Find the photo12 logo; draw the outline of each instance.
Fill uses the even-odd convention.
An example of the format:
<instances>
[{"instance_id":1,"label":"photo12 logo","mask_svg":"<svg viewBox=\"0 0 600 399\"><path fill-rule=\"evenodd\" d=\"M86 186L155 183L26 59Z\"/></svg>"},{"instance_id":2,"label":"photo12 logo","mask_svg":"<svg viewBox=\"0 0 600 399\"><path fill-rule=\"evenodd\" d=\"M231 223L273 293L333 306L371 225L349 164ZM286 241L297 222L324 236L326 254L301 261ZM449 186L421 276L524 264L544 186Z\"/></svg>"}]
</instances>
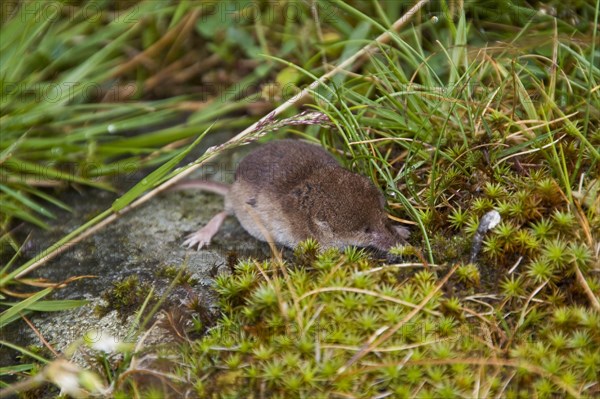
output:
<instances>
[{"instance_id":1,"label":"photo12 logo","mask_svg":"<svg viewBox=\"0 0 600 399\"><path fill-rule=\"evenodd\" d=\"M65 103L79 99L89 100L92 99L102 100L105 102L115 102L126 101L134 98L137 92L137 87L135 83L127 83L123 84L111 82L100 84L91 82L64 82L60 83L48 82L43 82L32 84L21 82L0 82L0 90L3 103L15 101L23 103L29 102L58 104L56 103Z\"/></svg>"},{"instance_id":2,"label":"photo12 logo","mask_svg":"<svg viewBox=\"0 0 600 399\"><path fill-rule=\"evenodd\" d=\"M1 20L5 21L16 16L23 22L50 22L67 19L94 22L106 21L108 22L135 23L139 21L139 7L136 2L128 1L119 2L118 6L111 9L106 6L106 2L100 1L87 1L77 4L69 2L55 1L30 1L16 2L2 2L1 6Z\"/></svg>"},{"instance_id":3,"label":"photo12 logo","mask_svg":"<svg viewBox=\"0 0 600 399\"><path fill-rule=\"evenodd\" d=\"M303 1L283 1L247 2L205 1L201 4L200 8L201 14L200 21L204 22L210 19L217 18L219 22L224 23L232 22L237 24L242 23L258 23L271 24L280 21L289 21L300 22L308 18L312 19L318 18L320 22L330 22L339 14L339 9L331 5L320 2L316 3L312 6Z\"/></svg>"}]
</instances>

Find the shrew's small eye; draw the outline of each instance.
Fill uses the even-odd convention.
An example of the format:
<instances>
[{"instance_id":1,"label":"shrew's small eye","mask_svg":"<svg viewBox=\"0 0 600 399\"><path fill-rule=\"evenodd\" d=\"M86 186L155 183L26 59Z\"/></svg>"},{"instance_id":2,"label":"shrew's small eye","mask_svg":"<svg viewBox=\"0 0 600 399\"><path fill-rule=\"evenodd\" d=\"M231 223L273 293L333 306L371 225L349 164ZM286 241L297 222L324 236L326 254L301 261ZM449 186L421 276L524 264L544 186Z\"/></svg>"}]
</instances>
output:
<instances>
[{"instance_id":1,"label":"shrew's small eye","mask_svg":"<svg viewBox=\"0 0 600 399\"><path fill-rule=\"evenodd\" d=\"M364 233L369 234L371 233L371 229L370 227L366 227L363 229Z\"/></svg>"}]
</instances>

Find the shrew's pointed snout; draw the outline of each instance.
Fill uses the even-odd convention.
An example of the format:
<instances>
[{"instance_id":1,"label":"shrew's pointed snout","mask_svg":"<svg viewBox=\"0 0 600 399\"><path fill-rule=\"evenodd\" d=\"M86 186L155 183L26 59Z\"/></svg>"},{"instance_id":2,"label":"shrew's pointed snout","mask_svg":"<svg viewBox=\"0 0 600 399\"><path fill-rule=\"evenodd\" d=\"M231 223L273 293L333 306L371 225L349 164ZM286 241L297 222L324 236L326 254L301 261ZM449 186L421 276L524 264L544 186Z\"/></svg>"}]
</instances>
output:
<instances>
[{"instance_id":1,"label":"shrew's pointed snout","mask_svg":"<svg viewBox=\"0 0 600 399\"><path fill-rule=\"evenodd\" d=\"M402 227L388 227L386 226L380 230L373 233L371 245L372 246L382 251L387 252L391 249L390 248L396 245L401 244L406 242L405 240L408 236L408 230Z\"/></svg>"}]
</instances>

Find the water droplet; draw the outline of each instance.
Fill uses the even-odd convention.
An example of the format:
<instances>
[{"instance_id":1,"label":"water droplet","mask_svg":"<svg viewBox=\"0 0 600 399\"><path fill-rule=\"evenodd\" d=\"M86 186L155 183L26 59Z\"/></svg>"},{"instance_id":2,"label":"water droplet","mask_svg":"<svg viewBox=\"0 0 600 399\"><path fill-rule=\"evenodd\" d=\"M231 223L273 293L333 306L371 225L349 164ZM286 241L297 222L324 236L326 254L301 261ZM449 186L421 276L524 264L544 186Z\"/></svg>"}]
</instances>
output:
<instances>
[{"instance_id":1,"label":"water droplet","mask_svg":"<svg viewBox=\"0 0 600 399\"><path fill-rule=\"evenodd\" d=\"M107 129L110 134L112 134L116 133L117 129L115 125L113 124L111 124L107 126Z\"/></svg>"}]
</instances>

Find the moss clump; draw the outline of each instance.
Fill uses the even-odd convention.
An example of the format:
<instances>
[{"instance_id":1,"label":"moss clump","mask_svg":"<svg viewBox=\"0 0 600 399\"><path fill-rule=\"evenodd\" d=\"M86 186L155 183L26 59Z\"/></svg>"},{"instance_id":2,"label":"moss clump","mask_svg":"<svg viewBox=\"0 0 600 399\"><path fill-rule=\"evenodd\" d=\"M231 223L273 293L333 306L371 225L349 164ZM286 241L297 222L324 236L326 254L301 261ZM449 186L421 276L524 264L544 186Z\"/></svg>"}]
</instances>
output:
<instances>
[{"instance_id":1,"label":"moss clump","mask_svg":"<svg viewBox=\"0 0 600 399\"><path fill-rule=\"evenodd\" d=\"M551 307L538 306L521 312L502 312L503 306L520 298L518 287L507 287L506 297L494 302L496 311L484 314L468 299L446 296L438 288L440 278L432 271L423 270L409 275L391 267L375 268L363 251L349 250L343 253L328 249L321 253L306 267L268 263L243 262L238 264L233 275L220 275L216 281L216 289L221 296L222 318L207 336L186 346L183 363L192 368L190 384L200 397L213 398L375 397L383 395L394 397L469 397L477 387L487 396L546 397L548 392L565 396L586 396L584 390L593 385L600 370L600 314L587 308L568 306L555 310ZM470 265L460 267L459 278L467 284L476 284L478 270ZM353 358L363 348L385 335L394 326L399 326L397 331L362 356ZM299 247L296 255L305 260L302 251L311 245Z\"/></svg>"},{"instance_id":2,"label":"moss clump","mask_svg":"<svg viewBox=\"0 0 600 399\"><path fill-rule=\"evenodd\" d=\"M102 294L102 298L106 303L106 305L97 305L94 312L100 317L102 317L111 311L116 310L119 316L123 321L135 311L139 309L151 292L151 287L149 283L140 281L137 275L127 277L122 281L113 283L113 287ZM153 297L152 301L157 300Z\"/></svg>"},{"instance_id":3,"label":"moss clump","mask_svg":"<svg viewBox=\"0 0 600 399\"><path fill-rule=\"evenodd\" d=\"M156 271L156 276L162 278L166 278L170 280L174 280L177 279L176 284L184 286L192 286L197 284L197 279L195 279L190 271L185 268L182 269L181 267L170 265L165 265Z\"/></svg>"}]
</instances>

